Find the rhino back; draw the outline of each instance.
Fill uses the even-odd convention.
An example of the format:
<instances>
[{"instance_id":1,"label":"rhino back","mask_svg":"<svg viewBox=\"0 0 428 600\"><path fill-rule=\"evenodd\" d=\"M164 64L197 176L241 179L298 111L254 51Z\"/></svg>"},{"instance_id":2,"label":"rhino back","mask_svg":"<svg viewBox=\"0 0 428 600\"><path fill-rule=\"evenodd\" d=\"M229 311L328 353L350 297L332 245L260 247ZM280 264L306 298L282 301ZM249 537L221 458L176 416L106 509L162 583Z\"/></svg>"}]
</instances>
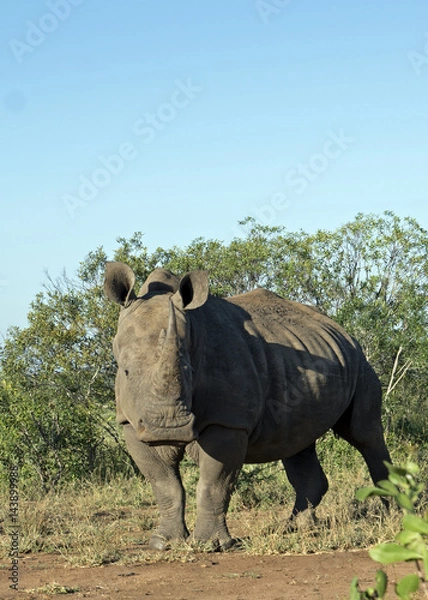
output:
<instances>
[{"instance_id":1,"label":"rhino back","mask_svg":"<svg viewBox=\"0 0 428 600\"><path fill-rule=\"evenodd\" d=\"M274 293L264 289L258 289L251 292L229 298L229 302L242 308L250 315L255 326L266 342L271 343L283 344L288 348L316 353L323 350L329 354L336 351L338 360L343 360L342 352L345 347L357 347L358 345L341 326L315 308L282 298Z\"/></svg>"}]
</instances>

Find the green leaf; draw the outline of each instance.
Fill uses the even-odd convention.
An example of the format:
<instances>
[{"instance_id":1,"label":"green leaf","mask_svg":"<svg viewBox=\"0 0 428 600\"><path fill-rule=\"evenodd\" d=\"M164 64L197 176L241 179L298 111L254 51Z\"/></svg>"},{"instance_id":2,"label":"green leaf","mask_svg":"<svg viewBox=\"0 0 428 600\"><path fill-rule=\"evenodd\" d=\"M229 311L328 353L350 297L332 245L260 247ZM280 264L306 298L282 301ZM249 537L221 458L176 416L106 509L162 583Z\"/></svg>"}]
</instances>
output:
<instances>
[{"instance_id":1,"label":"green leaf","mask_svg":"<svg viewBox=\"0 0 428 600\"><path fill-rule=\"evenodd\" d=\"M383 543L369 550L369 554L372 559L378 562L385 564L413 560L419 560L423 558L421 554L399 545L395 543Z\"/></svg>"},{"instance_id":2,"label":"green leaf","mask_svg":"<svg viewBox=\"0 0 428 600\"><path fill-rule=\"evenodd\" d=\"M379 598L383 598L386 592L388 580L386 573L382 570L378 570L376 573L375 579L376 583L376 591L378 595Z\"/></svg>"},{"instance_id":3,"label":"green leaf","mask_svg":"<svg viewBox=\"0 0 428 600\"><path fill-rule=\"evenodd\" d=\"M423 554L423 562L425 574L425 578L427 581L428 577L428 548L426 545Z\"/></svg>"},{"instance_id":4,"label":"green leaf","mask_svg":"<svg viewBox=\"0 0 428 600\"><path fill-rule=\"evenodd\" d=\"M416 592L419 588L420 580L417 574L409 574L404 577L400 580L396 586L396 591L400 598L406 600L410 598L409 594Z\"/></svg>"},{"instance_id":5,"label":"green leaf","mask_svg":"<svg viewBox=\"0 0 428 600\"><path fill-rule=\"evenodd\" d=\"M389 464L387 468L388 468L389 473L392 474L396 475L400 477L406 477L408 470L404 467Z\"/></svg>"},{"instance_id":6,"label":"green leaf","mask_svg":"<svg viewBox=\"0 0 428 600\"><path fill-rule=\"evenodd\" d=\"M413 487L415 496L419 496L424 490L425 489L425 485L424 483L420 483Z\"/></svg>"},{"instance_id":7,"label":"green leaf","mask_svg":"<svg viewBox=\"0 0 428 600\"><path fill-rule=\"evenodd\" d=\"M390 495L385 489L374 487L366 487L356 490L355 497L360 501L365 501L368 497L375 496L386 496Z\"/></svg>"},{"instance_id":8,"label":"green leaf","mask_svg":"<svg viewBox=\"0 0 428 600\"><path fill-rule=\"evenodd\" d=\"M380 487L378 488L384 489L388 494L389 495L394 496L398 495L399 491L395 485L391 482L387 480L381 480L383 481L379 481L377 485Z\"/></svg>"},{"instance_id":9,"label":"green leaf","mask_svg":"<svg viewBox=\"0 0 428 600\"><path fill-rule=\"evenodd\" d=\"M351 583L350 590L350 599L348 600L359 600L361 599L361 595L358 588L358 577L354 577Z\"/></svg>"},{"instance_id":10,"label":"green leaf","mask_svg":"<svg viewBox=\"0 0 428 600\"><path fill-rule=\"evenodd\" d=\"M398 543L405 546L409 546L410 544L414 544L422 540L421 536L418 532L407 530L403 530L405 531L400 531L395 538Z\"/></svg>"},{"instance_id":11,"label":"green leaf","mask_svg":"<svg viewBox=\"0 0 428 600\"><path fill-rule=\"evenodd\" d=\"M397 502L401 508L402 508L409 511L413 511L414 509L414 505L413 503L407 495L403 493L399 493L396 497Z\"/></svg>"},{"instance_id":12,"label":"green leaf","mask_svg":"<svg viewBox=\"0 0 428 600\"><path fill-rule=\"evenodd\" d=\"M406 487L408 486L408 482L405 476L403 475L398 474L394 473L390 473L388 478L393 484L397 486Z\"/></svg>"},{"instance_id":13,"label":"green leaf","mask_svg":"<svg viewBox=\"0 0 428 600\"><path fill-rule=\"evenodd\" d=\"M406 470L410 473L414 475L416 475L418 474L420 470L418 465L416 463L412 462L408 462L406 465Z\"/></svg>"},{"instance_id":14,"label":"green leaf","mask_svg":"<svg viewBox=\"0 0 428 600\"><path fill-rule=\"evenodd\" d=\"M407 530L424 534L428 536L428 522L420 517L412 514L406 514L403 519L403 528Z\"/></svg>"},{"instance_id":15,"label":"green leaf","mask_svg":"<svg viewBox=\"0 0 428 600\"><path fill-rule=\"evenodd\" d=\"M425 560L428 554L428 547L420 534L414 534L420 536L420 540L415 540L412 544L408 546L409 549L416 552L420 554L422 558L422 560L426 561Z\"/></svg>"}]
</instances>

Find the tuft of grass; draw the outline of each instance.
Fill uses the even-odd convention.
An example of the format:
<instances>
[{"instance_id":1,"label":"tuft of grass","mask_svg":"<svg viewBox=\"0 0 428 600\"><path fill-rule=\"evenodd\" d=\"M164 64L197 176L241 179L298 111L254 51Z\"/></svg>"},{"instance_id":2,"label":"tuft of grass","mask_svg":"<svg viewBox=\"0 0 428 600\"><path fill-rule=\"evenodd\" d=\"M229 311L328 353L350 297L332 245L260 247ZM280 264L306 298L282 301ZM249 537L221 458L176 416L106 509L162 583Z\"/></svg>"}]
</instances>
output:
<instances>
[{"instance_id":1,"label":"tuft of grass","mask_svg":"<svg viewBox=\"0 0 428 600\"><path fill-rule=\"evenodd\" d=\"M73 594L79 592L81 588L77 587L64 586L55 582L53 582L41 587L24 590L28 593L41 593L53 595L66 594Z\"/></svg>"}]
</instances>

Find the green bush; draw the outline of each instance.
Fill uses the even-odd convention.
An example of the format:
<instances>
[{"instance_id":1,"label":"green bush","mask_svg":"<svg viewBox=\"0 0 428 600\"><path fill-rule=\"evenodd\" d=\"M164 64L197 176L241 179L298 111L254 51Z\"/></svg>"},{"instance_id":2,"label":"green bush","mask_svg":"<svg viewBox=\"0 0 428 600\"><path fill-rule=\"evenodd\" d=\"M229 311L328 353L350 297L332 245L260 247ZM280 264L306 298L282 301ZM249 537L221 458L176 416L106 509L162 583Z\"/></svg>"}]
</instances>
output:
<instances>
[{"instance_id":1,"label":"green bush","mask_svg":"<svg viewBox=\"0 0 428 600\"><path fill-rule=\"evenodd\" d=\"M380 481L377 487L369 487L360 489L356 494L358 500L363 501L372 496L388 497L394 499L404 512L401 529L394 542L381 543L369 550L369 555L374 561L384 564L404 562L414 562L416 573L404 576L395 586L396 596L401 600L411 600L412 595L422 588L428 597L428 510L422 515L418 513L417 505L426 486L418 481L419 468L416 463L410 461L402 467L387 465L389 474L388 480ZM360 590L357 576L353 580L351 586L350 600L384 599L389 582L386 573L382 570L377 570L375 585L364 590Z\"/></svg>"}]
</instances>

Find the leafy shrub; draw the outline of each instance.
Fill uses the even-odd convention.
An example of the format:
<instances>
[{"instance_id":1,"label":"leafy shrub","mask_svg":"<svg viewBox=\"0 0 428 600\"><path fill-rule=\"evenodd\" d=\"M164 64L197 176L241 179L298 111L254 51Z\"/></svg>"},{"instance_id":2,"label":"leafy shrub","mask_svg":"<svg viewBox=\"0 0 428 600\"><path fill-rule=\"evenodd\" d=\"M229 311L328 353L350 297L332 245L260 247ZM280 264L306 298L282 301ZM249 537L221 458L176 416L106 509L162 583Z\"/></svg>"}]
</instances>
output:
<instances>
[{"instance_id":1,"label":"leafy shrub","mask_svg":"<svg viewBox=\"0 0 428 600\"><path fill-rule=\"evenodd\" d=\"M417 573L406 575L394 586L397 597L401 600L410 600L412 595L422 588L428 597L428 511L423 515L417 514L417 505L425 486L417 480L419 468L415 462L409 462L403 467L387 465L389 474L388 480L380 481L377 487L370 487L359 489L356 495L358 499L362 501L372 496L392 497L404 511L401 530L396 537L395 542L382 543L369 550L369 555L374 561L384 564L403 562L414 562ZM363 591L359 589L357 576L352 582L350 600L357 600L384 599L387 590L388 582L387 574L382 570L378 570L375 585Z\"/></svg>"}]
</instances>

